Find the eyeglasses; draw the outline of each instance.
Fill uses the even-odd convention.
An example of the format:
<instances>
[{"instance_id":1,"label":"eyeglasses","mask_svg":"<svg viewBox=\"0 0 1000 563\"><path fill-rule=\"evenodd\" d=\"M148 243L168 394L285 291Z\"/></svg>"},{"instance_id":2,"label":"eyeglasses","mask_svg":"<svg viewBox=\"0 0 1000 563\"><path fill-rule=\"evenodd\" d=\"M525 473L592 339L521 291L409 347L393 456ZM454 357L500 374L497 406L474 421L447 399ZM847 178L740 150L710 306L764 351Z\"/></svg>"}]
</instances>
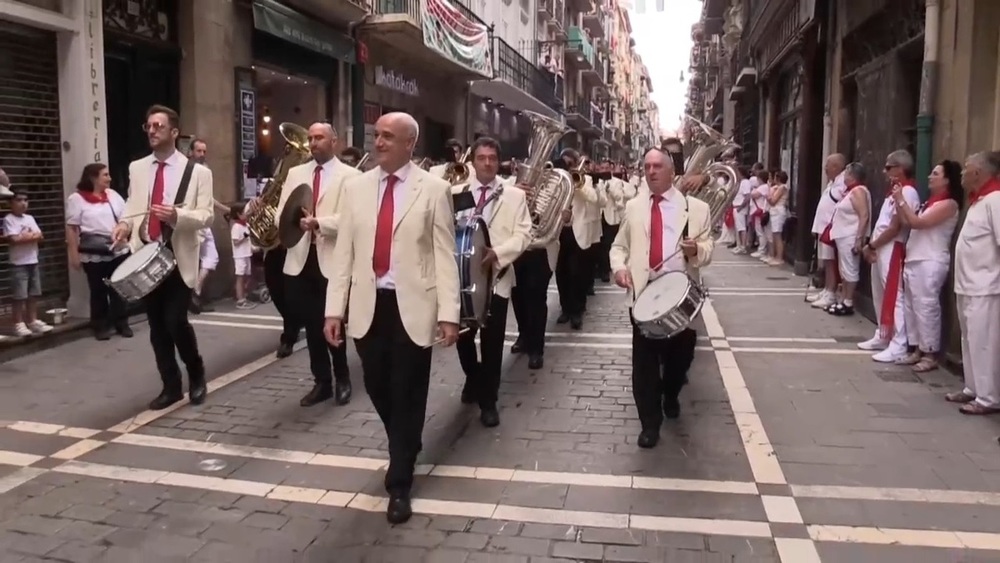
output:
<instances>
[{"instance_id":1,"label":"eyeglasses","mask_svg":"<svg viewBox=\"0 0 1000 563\"><path fill-rule=\"evenodd\" d=\"M886 164L884 168L885 171L889 171L893 169L898 167L900 165L890 164Z\"/></svg>"},{"instance_id":2,"label":"eyeglasses","mask_svg":"<svg viewBox=\"0 0 1000 563\"><path fill-rule=\"evenodd\" d=\"M153 132L157 132L164 129L168 128L168 124L155 122L151 123L146 123L142 124L142 131L148 133Z\"/></svg>"}]
</instances>

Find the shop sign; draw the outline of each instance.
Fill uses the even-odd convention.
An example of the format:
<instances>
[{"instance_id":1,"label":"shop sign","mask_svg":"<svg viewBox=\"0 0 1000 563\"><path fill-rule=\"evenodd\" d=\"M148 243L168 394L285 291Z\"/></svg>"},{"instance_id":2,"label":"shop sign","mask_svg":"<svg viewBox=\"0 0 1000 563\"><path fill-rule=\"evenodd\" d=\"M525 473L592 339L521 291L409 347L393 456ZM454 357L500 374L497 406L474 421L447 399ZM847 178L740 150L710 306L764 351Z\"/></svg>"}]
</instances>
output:
<instances>
[{"instance_id":1,"label":"shop sign","mask_svg":"<svg viewBox=\"0 0 1000 563\"><path fill-rule=\"evenodd\" d=\"M257 142L256 131L256 116L255 93L252 89L241 88L240 92L241 142L242 161L247 162L255 156L257 151L256 142Z\"/></svg>"},{"instance_id":2,"label":"shop sign","mask_svg":"<svg viewBox=\"0 0 1000 563\"><path fill-rule=\"evenodd\" d=\"M258 30L328 57L354 64L356 60L355 46L352 38L318 21L311 19L289 7L272 0L254 0L253 7L254 26Z\"/></svg>"},{"instance_id":3,"label":"shop sign","mask_svg":"<svg viewBox=\"0 0 1000 563\"><path fill-rule=\"evenodd\" d=\"M375 67L375 77L374 81L376 85L413 97L420 97L419 88L417 80L409 78L390 69L386 69L381 64Z\"/></svg>"}]
</instances>

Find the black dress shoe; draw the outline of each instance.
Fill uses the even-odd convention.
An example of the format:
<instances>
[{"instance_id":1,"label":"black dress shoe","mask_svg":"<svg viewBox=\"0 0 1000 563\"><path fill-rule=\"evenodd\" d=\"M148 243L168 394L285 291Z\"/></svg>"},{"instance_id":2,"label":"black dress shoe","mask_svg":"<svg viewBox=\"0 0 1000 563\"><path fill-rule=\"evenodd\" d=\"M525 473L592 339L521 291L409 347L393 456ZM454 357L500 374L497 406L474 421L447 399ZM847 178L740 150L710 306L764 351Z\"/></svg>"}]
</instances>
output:
<instances>
[{"instance_id":1,"label":"black dress shoe","mask_svg":"<svg viewBox=\"0 0 1000 563\"><path fill-rule=\"evenodd\" d=\"M641 448L648 449L656 446L660 438L658 430L644 430L641 431L637 440L637 445Z\"/></svg>"},{"instance_id":2,"label":"black dress shoe","mask_svg":"<svg viewBox=\"0 0 1000 563\"><path fill-rule=\"evenodd\" d=\"M570 325L573 330L581 330L583 323L582 316L577 315L570 318Z\"/></svg>"},{"instance_id":3,"label":"black dress shoe","mask_svg":"<svg viewBox=\"0 0 1000 563\"><path fill-rule=\"evenodd\" d=\"M283 342L279 344L276 353L276 358L281 359L291 356L293 352L293 348L292 344Z\"/></svg>"},{"instance_id":4,"label":"black dress shoe","mask_svg":"<svg viewBox=\"0 0 1000 563\"><path fill-rule=\"evenodd\" d=\"M148 408L155 411L167 408L183 399L183 394L180 392L171 392L164 390L161 394L154 399L149 403Z\"/></svg>"},{"instance_id":5,"label":"black dress shoe","mask_svg":"<svg viewBox=\"0 0 1000 563\"><path fill-rule=\"evenodd\" d=\"M610 281L610 275L608 274L602 274L600 278L603 283L609 283Z\"/></svg>"},{"instance_id":6,"label":"black dress shoe","mask_svg":"<svg viewBox=\"0 0 1000 563\"><path fill-rule=\"evenodd\" d=\"M189 399L191 404L195 405L199 405L204 403L207 393L207 386L204 377L196 379L192 379L189 384Z\"/></svg>"},{"instance_id":7,"label":"black dress shoe","mask_svg":"<svg viewBox=\"0 0 1000 563\"><path fill-rule=\"evenodd\" d=\"M511 354L519 354L523 352L522 342L520 338L516 339L511 348Z\"/></svg>"},{"instance_id":8,"label":"black dress shoe","mask_svg":"<svg viewBox=\"0 0 1000 563\"><path fill-rule=\"evenodd\" d=\"M484 427L491 428L498 426L500 423L499 413L495 405L481 407L480 420Z\"/></svg>"},{"instance_id":9,"label":"black dress shoe","mask_svg":"<svg viewBox=\"0 0 1000 563\"><path fill-rule=\"evenodd\" d=\"M115 329L118 335L124 338L131 338L134 336L134 332L126 322L122 324L118 324Z\"/></svg>"},{"instance_id":10,"label":"black dress shoe","mask_svg":"<svg viewBox=\"0 0 1000 563\"><path fill-rule=\"evenodd\" d=\"M461 394L461 402L464 404L473 404L477 402L473 389L468 384L463 387Z\"/></svg>"},{"instance_id":11,"label":"black dress shoe","mask_svg":"<svg viewBox=\"0 0 1000 563\"><path fill-rule=\"evenodd\" d=\"M667 419L678 419L680 412L680 405L677 397L665 397L663 400L663 413Z\"/></svg>"},{"instance_id":12,"label":"black dress shoe","mask_svg":"<svg viewBox=\"0 0 1000 563\"><path fill-rule=\"evenodd\" d=\"M329 385L315 384L312 390L300 400L300 406L305 407L313 406L329 399L333 397L333 391L332 386Z\"/></svg>"},{"instance_id":13,"label":"black dress shoe","mask_svg":"<svg viewBox=\"0 0 1000 563\"><path fill-rule=\"evenodd\" d=\"M569 322L570 318L566 313L561 313L558 317L556 322L558 323L556 324L564 324L568 322Z\"/></svg>"},{"instance_id":14,"label":"black dress shoe","mask_svg":"<svg viewBox=\"0 0 1000 563\"><path fill-rule=\"evenodd\" d=\"M412 517L412 510L410 498L406 495L390 496L386 514L388 522L392 524L401 524L406 522Z\"/></svg>"},{"instance_id":15,"label":"black dress shoe","mask_svg":"<svg viewBox=\"0 0 1000 563\"><path fill-rule=\"evenodd\" d=\"M529 354L528 368L532 370L537 370L542 368L544 364L543 355L541 354Z\"/></svg>"},{"instance_id":16,"label":"black dress shoe","mask_svg":"<svg viewBox=\"0 0 1000 563\"><path fill-rule=\"evenodd\" d=\"M341 381L336 381L335 386L335 401L337 405L345 405L349 403L352 396L352 386L351 381L349 379Z\"/></svg>"},{"instance_id":17,"label":"black dress shoe","mask_svg":"<svg viewBox=\"0 0 1000 563\"><path fill-rule=\"evenodd\" d=\"M95 339L99 341L105 341L109 340L114 332L111 328L107 327L102 327L94 330Z\"/></svg>"}]
</instances>

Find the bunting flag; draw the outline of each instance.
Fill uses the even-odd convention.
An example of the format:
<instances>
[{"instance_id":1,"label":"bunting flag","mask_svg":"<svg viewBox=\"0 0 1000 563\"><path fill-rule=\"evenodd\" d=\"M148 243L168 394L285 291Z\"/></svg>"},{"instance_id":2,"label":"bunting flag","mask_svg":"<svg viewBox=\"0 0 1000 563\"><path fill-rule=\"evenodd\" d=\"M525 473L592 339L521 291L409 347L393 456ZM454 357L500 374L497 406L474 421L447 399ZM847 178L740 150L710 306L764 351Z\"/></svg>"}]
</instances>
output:
<instances>
[{"instance_id":1,"label":"bunting flag","mask_svg":"<svg viewBox=\"0 0 1000 563\"><path fill-rule=\"evenodd\" d=\"M449 0L426 0L422 5L422 27L425 44L442 55L487 78L493 78L489 31L486 25L467 16Z\"/></svg>"}]
</instances>

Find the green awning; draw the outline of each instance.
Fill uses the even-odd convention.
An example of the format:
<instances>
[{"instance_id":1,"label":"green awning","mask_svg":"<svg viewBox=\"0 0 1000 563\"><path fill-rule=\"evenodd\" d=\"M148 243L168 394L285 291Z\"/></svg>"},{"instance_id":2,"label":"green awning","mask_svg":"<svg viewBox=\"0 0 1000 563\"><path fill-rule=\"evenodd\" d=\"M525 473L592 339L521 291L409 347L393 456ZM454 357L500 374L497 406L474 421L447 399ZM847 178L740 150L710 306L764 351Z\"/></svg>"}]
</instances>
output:
<instances>
[{"instance_id":1,"label":"green awning","mask_svg":"<svg viewBox=\"0 0 1000 563\"><path fill-rule=\"evenodd\" d=\"M356 63L355 43L350 37L335 29L274 0L254 0L253 5L254 26L258 30L328 57L345 61L352 64Z\"/></svg>"}]
</instances>

